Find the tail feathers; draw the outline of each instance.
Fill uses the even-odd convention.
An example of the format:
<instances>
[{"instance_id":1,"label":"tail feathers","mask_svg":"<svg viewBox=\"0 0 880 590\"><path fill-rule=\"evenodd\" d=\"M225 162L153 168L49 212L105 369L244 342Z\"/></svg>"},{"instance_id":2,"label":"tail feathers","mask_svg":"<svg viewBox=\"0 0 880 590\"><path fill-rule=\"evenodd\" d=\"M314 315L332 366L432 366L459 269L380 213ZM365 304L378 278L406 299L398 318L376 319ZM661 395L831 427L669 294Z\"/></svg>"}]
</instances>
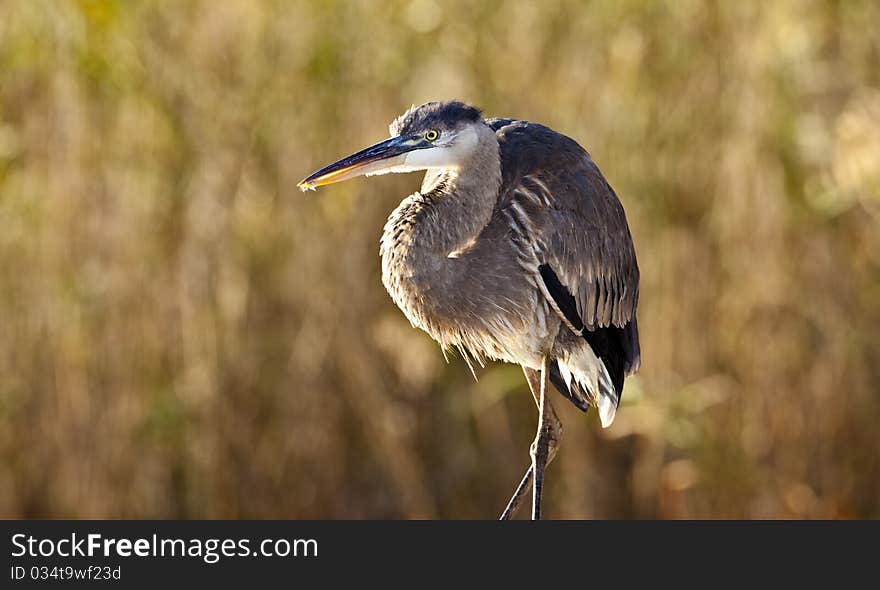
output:
<instances>
[{"instance_id":1,"label":"tail feathers","mask_svg":"<svg viewBox=\"0 0 880 590\"><path fill-rule=\"evenodd\" d=\"M550 371L549 378L551 382L560 393L570 401L579 409L586 413L590 406L588 398L581 392L577 383L571 383L569 378L567 381L562 375L558 361L553 360L550 365ZM567 372L570 377L570 372L566 371Z\"/></svg>"},{"instance_id":2,"label":"tail feathers","mask_svg":"<svg viewBox=\"0 0 880 590\"><path fill-rule=\"evenodd\" d=\"M603 428L610 426L613 422L619 401L619 395L604 364L593 352L589 345L585 342L575 352L558 358L551 364L550 379L560 392L582 410L586 411L589 405L596 405Z\"/></svg>"}]
</instances>

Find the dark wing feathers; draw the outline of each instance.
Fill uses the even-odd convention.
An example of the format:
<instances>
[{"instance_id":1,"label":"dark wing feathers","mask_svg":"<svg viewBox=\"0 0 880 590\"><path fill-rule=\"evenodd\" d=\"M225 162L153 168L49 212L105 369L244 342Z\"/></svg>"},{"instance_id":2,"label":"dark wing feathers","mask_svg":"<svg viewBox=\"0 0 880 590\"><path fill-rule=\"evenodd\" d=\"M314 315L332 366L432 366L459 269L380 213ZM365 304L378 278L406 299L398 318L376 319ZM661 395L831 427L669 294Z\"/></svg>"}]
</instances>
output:
<instances>
[{"instance_id":1,"label":"dark wing feathers","mask_svg":"<svg viewBox=\"0 0 880 590\"><path fill-rule=\"evenodd\" d=\"M624 376L639 367L638 331L635 318L639 292L639 272L632 240L622 206L616 195L586 151L573 140L539 124L509 119L490 119L485 122L496 131L501 152L502 184L499 207L516 206L518 211L528 211L527 228L539 258L539 273L556 306L572 329L583 335L606 366L616 389L620 393Z\"/></svg>"},{"instance_id":2,"label":"dark wing feathers","mask_svg":"<svg viewBox=\"0 0 880 590\"><path fill-rule=\"evenodd\" d=\"M585 338L593 351L603 361L619 399L622 392L625 376L637 370L640 357L637 322L635 317L621 328L614 325L585 330L575 306L574 299L566 287L562 285L554 271L545 263L539 266L539 273L553 299L570 324ZM565 383L560 377L553 381L553 369L551 365L551 380L560 392L570 399L581 409L583 404L576 402L576 398L587 399L582 396L574 395L565 389Z\"/></svg>"},{"instance_id":3,"label":"dark wing feathers","mask_svg":"<svg viewBox=\"0 0 880 590\"><path fill-rule=\"evenodd\" d=\"M559 309L575 331L579 333L583 333L584 325L577 307L576 301L567 288L559 281L558 276L552 268L546 264L540 264L538 268L540 276Z\"/></svg>"}]
</instances>

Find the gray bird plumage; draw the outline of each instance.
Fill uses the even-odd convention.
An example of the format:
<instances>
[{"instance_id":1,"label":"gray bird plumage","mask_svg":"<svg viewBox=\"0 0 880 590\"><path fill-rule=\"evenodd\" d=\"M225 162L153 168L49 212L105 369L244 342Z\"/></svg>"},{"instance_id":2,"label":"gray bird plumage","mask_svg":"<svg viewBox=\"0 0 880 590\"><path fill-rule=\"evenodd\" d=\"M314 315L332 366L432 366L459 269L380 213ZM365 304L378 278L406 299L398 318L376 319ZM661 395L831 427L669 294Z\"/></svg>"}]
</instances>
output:
<instances>
[{"instance_id":1,"label":"gray bird plumage","mask_svg":"<svg viewBox=\"0 0 880 590\"><path fill-rule=\"evenodd\" d=\"M549 352L561 370L568 390L577 401L598 403L602 395L614 403L603 422L610 422L621 392L590 356L590 346L582 333L619 328L625 334L609 333L607 364L622 362L624 374L638 368L639 354L635 317L639 277L636 258L622 206L587 152L572 140L539 124L507 119L489 119L481 136L481 147L461 170L427 174L421 190L407 198L391 215L381 241L384 285L410 320L445 347L458 349L468 360L497 359L539 369L542 354ZM431 103L404 115L391 125L394 134L478 119L476 110L456 103ZM568 318L538 269L546 264L576 303Z\"/></svg>"},{"instance_id":2,"label":"gray bird plumage","mask_svg":"<svg viewBox=\"0 0 880 590\"><path fill-rule=\"evenodd\" d=\"M427 332L445 349L458 349L471 366L492 358L522 365L528 377L539 371L581 410L596 404L604 427L612 422L622 393L624 377L639 368L640 356L636 315L639 292L639 270L623 206L587 152L573 140L540 124L510 119L483 119L478 109L460 102L435 102L412 108L390 124L391 139L316 173L300 184L305 189L353 175L352 168L366 161L367 174L426 169L421 190L404 199L389 217L381 239L382 279L388 292L413 325ZM376 164L377 152L391 162L386 170ZM530 377L530 386L539 402L537 388Z\"/></svg>"}]
</instances>

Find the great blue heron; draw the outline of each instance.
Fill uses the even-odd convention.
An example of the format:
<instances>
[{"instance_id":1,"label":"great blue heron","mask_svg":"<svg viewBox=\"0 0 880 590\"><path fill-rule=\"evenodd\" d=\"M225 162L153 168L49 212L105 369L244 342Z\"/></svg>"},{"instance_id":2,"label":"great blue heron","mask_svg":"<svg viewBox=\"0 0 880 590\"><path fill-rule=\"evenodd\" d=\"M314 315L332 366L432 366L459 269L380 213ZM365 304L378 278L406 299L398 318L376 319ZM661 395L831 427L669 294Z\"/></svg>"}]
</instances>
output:
<instances>
[{"instance_id":1,"label":"great blue heron","mask_svg":"<svg viewBox=\"0 0 880 590\"><path fill-rule=\"evenodd\" d=\"M457 348L473 370L472 362L486 358L521 364L539 412L537 435L530 448L531 463L500 518L506 519L513 515L532 486L532 519L540 519L544 470L557 451L562 426L546 394L549 381L582 412L596 405L603 428L613 423L626 376L639 369L640 355L636 314L639 291L639 270L623 206L589 155L577 142L540 124L510 119L484 119L479 109L461 102L431 102L412 108L390 123L390 138L315 172L297 185L304 191L361 175L426 171L421 190L403 199L387 220L381 240L382 280L388 292L413 325L425 331L445 348Z\"/></svg>"}]
</instances>

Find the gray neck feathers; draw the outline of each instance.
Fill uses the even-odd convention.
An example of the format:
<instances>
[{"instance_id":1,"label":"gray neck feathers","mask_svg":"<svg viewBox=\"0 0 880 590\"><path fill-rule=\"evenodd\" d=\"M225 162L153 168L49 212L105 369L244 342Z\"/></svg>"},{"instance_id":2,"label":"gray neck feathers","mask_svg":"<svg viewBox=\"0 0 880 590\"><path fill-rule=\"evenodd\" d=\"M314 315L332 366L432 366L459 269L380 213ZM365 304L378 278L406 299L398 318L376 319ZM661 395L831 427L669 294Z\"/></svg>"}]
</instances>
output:
<instances>
[{"instance_id":1,"label":"gray neck feathers","mask_svg":"<svg viewBox=\"0 0 880 590\"><path fill-rule=\"evenodd\" d=\"M480 125L479 142L469 160L456 170L427 171L420 193L404 200L390 218L383 241L383 246L389 230L400 235L405 233L407 239L390 241L399 243L387 245L405 248L407 257L423 257L428 259L445 258L451 253L467 246L489 222L496 203L501 179L501 172L498 145L494 132L488 126ZM419 260L426 264L430 260Z\"/></svg>"},{"instance_id":2,"label":"gray neck feathers","mask_svg":"<svg viewBox=\"0 0 880 590\"><path fill-rule=\"evenodd\" d=\"M501 179L501 172L498 143L494 133L488 126L480 125L479 142L468 161L455 170L430 171L426 174L421 191L404 199L388 219L381 242L383 282L393 298L414 323L424 325L427 319L422 314L423 310L411 308L416 299L428 305L427 293L443 286L446 293L457 292L456 286L467 271L467 266L456 259L459 251L467 248L490 222L497 200ZM423 295L414 299L412 290Z\"/></svg>"}]
</instances>

